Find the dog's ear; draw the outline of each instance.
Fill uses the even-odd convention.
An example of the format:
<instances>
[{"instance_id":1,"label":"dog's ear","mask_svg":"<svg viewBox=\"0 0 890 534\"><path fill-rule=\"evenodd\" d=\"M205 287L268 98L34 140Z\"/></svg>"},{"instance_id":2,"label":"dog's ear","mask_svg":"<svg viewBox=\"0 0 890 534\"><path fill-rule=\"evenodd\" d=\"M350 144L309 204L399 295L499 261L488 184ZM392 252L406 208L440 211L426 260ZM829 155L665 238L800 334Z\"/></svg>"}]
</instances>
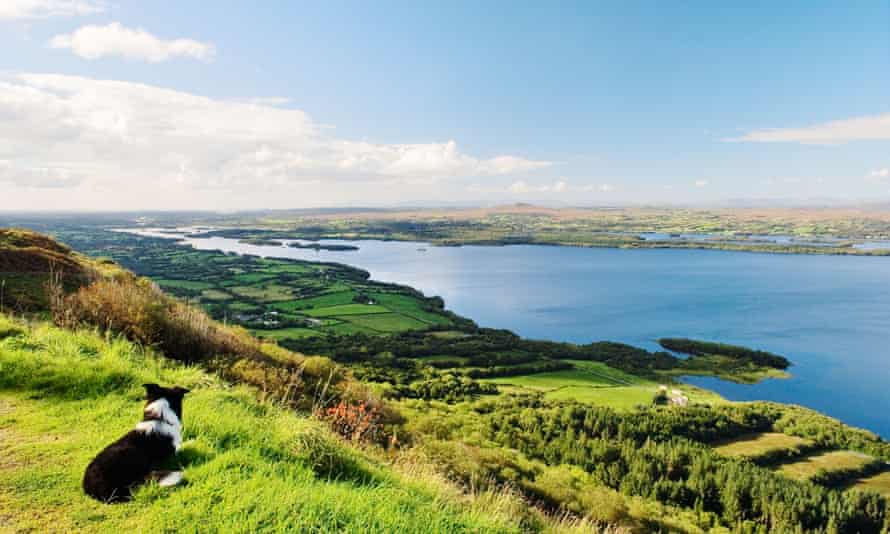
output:
<instances>
[{"instance_id":1,"label":"dog's ear","mask_svg":"<svg viewBox=\"0 0 890 534\"><path fill-rule=\"evenodd\" d=\"M179 386L175 386L172 390L181 396L183 396L191 391L190 390Z\"/></svg>"},{"instance_id":2,"label":"dog's ear","mask_svg":"<svg viewBox=\"0 0 890 534\"><path fill-rule=\"evenodd\" d=\"M146 384L142 384L146 391L146 394L149 396L160 393L163 388L155 383L150 383Z\"/></svg>"}]
</instances>

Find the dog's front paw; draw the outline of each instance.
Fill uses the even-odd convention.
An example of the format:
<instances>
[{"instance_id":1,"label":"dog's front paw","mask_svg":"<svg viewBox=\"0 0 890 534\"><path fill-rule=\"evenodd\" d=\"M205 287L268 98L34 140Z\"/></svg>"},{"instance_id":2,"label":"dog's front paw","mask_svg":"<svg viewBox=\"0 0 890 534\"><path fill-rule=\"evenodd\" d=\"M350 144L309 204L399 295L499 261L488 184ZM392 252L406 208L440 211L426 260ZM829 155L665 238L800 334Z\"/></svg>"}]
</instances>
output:
<instances>
[{"instance_id":1,"label":"dog's front paw","mask_svg":"<svg viewBox=\"0 0 890 534\"><path fill-rule=\"evenodd\" d=\"M180 484L183 480L183 471L156 471L151 474L151 479L155 480L160 487L171 487Z\"/></svg>"}]
</instances>

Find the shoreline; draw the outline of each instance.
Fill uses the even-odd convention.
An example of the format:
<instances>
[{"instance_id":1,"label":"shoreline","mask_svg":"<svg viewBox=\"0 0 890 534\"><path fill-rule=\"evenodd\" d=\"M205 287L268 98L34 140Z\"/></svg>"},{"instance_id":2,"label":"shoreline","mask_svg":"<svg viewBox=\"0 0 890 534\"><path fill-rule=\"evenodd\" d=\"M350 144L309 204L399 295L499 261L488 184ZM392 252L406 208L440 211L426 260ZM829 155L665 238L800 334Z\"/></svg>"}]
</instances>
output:
<instances>
[{"instance_id":1,"label":"shoreline","mask_svg":"<svg viewBox=\"0 0 890 534\"><path fill-rule=\"evenodd\" d=\"M221 237L246 240L253 239L291 239L311 241L329 240L334 241L359 241L412 242L427 246L446 247L478 246L483 247L499 247L523 245L583 248L647 249L715 250L764 254L872 257L890 257L890 248L855 248L855 245L867 244L868 240L857 239L847 246L828 246L786 243L768 244L764 243L750 244L717 240L699 241L689 239L665 240L634 238L634 234L616 235L617 239L584 242L576 241L572 242L524 237L475 240L470 239L438 238L429 239L421 235L394 236L369 234L288 231L266 228L219 227L209 231L198 233L187 233L182 237L197 238ZM825 238L840 239L835 236L826 235ZM780 238L785 234L775 234Z\"/></svg>"},{"instance_id":2,"label":"shoreline","mask_svg":"<svg viewBox=\"0 0 890 534\"><path fill-rule=\"evenodd\" d=\"M732 400L714 389L686 382L684 378L688 376L704 376L727 382L745 386L752 382L744 380L731 380L717 372L700 372L677 369L671 372L672 377L662 375L662 380L673 380L682 385L695 387L709 392L717 396L724 397L730 403L742 403L751 402L748 400ZM195 248L187 239L212 237L220 237L239 240L235 237L206 235L207 234L180 236L170 233L162 237L157 235L144 237L172 241L180 245L186 245L193 250L209 252L209 250ZM286 261L313 263L318 264L334 264L358 272L370 273L366 269L340 261L300 259L276 256L273 254L265 257L287 260ZM370 277L370 280L375 282L400 286L413 291L422 292L412 286L397 282L387 282ZM506 329L520 337L529 340L539 340L554 343L569 343L563 341L534 337L526 337L518 334L511 329ZM783 378L770 373L763 373L759 375L764 379L772 378L776 379ZM794 402L768 401L791 405L800 405L798 400ZM389 239L380 241L411 242L406 239ZM460 317L475 322L472 318L468 318L454 311L448 311ZM428 241L415 243L426 245L434 245ZM378 240L373 238L366 237L365 239L357 239L354 241L365 240ZM820 413L826 414L815 408L809 408ZM469 246L485 246L487 245L471 244ZM231 251L239 255L244 255L245 253ZM292 237L296 239L306 239L302 237ZM547 244L547 246L559 246L561 245ZM138 235L135 231L129 232ZM353 241L351 238L345 241ZM247 253L247 255L256 255ZM576 345L578 343L570 343Z\"/></svg>"}]
</instances>

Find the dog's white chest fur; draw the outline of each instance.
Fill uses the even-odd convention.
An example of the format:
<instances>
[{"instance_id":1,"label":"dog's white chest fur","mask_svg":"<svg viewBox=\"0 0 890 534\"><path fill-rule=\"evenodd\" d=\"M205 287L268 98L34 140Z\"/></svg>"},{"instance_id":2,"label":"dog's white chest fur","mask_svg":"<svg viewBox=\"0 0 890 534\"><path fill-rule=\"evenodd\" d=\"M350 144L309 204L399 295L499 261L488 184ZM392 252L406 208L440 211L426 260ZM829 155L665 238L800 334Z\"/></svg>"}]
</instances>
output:
<instances>
[{"instance_id":1,"label":"dog's white chest fur","mask_svg":"<svg viewBox=\"0 0 890 534\"><path fill-rule=\"evenodd\" d=\"M145 407L144 412L145 417L151 419L137 423L135 430L148 434L157 433L170 438L176 451L178 451L182 444L181 431L181 423L175 412L171 409L167 400L162 398L151 403Z\"/></svg>"}]
</instances>

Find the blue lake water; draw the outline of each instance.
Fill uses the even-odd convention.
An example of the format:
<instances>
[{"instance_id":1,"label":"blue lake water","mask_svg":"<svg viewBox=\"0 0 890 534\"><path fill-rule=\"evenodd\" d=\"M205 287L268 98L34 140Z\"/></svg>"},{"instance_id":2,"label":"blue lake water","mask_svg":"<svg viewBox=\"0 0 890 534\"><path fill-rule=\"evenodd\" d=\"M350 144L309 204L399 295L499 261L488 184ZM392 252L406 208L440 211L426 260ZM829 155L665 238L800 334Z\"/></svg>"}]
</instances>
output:
<instances>
[{"instance_id":1,"label":"blue lake water","mask_svg":"<svg viewBox=\"0 0 890 534\"><path fill-rule=\"evenodd\" d=\"M620 341L656 350L658 337L677 336L734 343L787 355L794 363L791 379L766 381L756 385L740 385L705 377L689 377L688 382L707 387L735 400L763 399L804 405L890 438L890 258L761 254L705 250L663 249L644 250L598 249L543 246L475 247L436 247L418 243L367 241L330 241L359 246L360 251L336 252L240 244L232 238L187 239L195 248L343 263L369 270L375 280L405 284L444 298L448 308L487 327L507 328L527 337L583 343L598 340Z\"/></svg>"}]
</instances>

